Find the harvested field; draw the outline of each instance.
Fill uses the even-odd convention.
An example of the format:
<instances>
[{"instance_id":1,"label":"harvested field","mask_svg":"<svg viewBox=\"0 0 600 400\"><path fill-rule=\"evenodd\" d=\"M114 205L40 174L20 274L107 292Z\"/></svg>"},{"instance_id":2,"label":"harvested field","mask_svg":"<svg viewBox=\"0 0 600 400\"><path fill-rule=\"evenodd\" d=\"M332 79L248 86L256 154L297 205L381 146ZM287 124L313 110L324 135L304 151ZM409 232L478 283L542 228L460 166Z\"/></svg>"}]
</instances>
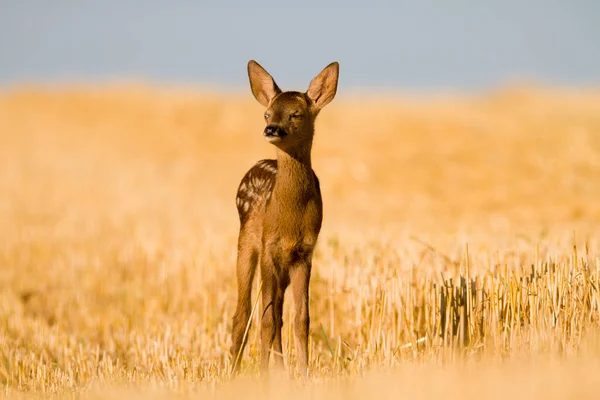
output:
<instances>
[{"instance_id":1,"label":"harvested field","mask_svg":"<svg viewBox=\"0 0 600 400\"><path fill-rule=\"evenodd\" d=\"M262 109L249 94L227 94L148 87L115 85L102 87L19 88L0 92L0 382L4 394L50 395L98 398L239 397L388 398L596 398L600 374L600 92L516 86L470 96L364 96L342 94L318 116L312 163L321 181L325 218L315 257L311 288L310 381L303 383L295 378L291 296L287 295L284 310L284 349L287 371L269 388L257 383L259 331L254 323L239 378L232 382L228 375L231 320L235 304L235 254L238 225L234 195L241 177L255 161L275 155L262 136Z\"/></svg>"}]
</instances>

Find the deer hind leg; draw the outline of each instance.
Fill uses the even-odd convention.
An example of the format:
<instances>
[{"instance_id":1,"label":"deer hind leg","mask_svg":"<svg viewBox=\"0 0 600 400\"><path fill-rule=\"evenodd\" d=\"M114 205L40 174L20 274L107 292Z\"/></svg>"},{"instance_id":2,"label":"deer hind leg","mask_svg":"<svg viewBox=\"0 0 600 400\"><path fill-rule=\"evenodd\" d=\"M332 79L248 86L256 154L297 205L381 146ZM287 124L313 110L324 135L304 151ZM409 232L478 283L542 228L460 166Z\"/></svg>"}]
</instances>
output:
<instances>
[{"instance_id":1,"label":"deer hind leg","mask_svg":"<svg viewBox=\"0 0 600 400\"><path fill-rule=\"evenodd\" d=\"M253 279L255 274L259 253L251 233L242 228L238 240L237 271L237 277L238 297L236 311L233 318L232 329L232 344L230 351L233 365L232 372L237 373L247 339L248 337L244 338L247 328L249 329L251 309L251 296Z\"/></svg>"},{"instance_id":2,"label":"deer hind leg","mask_svg":"<svg viewBox=\"0 0 600 400\"><path fill-rule=\"evenodd\" d=\"M274 309L275 291L277 290L273 272L271 268L266 268L265 264L273 265L271 263L263 259L261 263L262 295L262 306L261 331L261 356L260 369L263 374L268 373L268 368L271 348L275 337L275 313Z\"/></svg>"}]
</instances>

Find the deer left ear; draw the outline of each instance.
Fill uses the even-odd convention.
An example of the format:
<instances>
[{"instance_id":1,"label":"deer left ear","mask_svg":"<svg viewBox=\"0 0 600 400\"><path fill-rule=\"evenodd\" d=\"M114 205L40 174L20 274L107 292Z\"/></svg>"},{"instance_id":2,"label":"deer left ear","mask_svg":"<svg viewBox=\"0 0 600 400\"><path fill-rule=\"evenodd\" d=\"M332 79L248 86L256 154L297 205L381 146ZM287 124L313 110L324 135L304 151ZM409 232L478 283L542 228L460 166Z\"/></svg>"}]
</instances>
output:
<instances>
[{"instance_id":1,"label":"deer left ear","mask_svg":"<svg viewBox=\"0 0 600 400\"><path fill-rule=\"evenodd\" d=\"M254 60L250 60L248 63L248 74L252 92L257 101L265 107L268 107L269 102L278 94L282 92L281 91L270 74Z\"/></svg>"},{"instance_id":2,"label":"deer left ear","mask_svg":"<svg viewBox=\"0 0 600 400\"><path fill-rule=\"evenodd\" d=\"M316 107L319 110L332 101L336 94L339 74L339 66L338 62L332 62L319 73L311 82L306 95L312 100Z\"/></svg>"}]
</instances>

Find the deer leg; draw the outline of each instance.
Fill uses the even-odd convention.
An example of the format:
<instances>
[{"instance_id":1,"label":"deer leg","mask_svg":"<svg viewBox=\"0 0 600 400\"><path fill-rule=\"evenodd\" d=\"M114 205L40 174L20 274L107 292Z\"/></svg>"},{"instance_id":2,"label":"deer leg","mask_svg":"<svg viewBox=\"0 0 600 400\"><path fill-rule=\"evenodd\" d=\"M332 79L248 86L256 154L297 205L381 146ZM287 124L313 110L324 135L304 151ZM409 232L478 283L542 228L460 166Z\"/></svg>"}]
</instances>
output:
<instances>
[{"instance_id":1,"label":"deer leg","mask_svg":"<svg viewBox=\"0 0 600 400\"><path fill-rule=\"evenodd\" d=\"M261 264L262 292L262 307L261 332L261 360L260 365L261 373L266 374L268 373L270 354L273 343L275 339L276 325L276 320L275 303L277 292L279 288L276 272L276 266L274 258L270 252L266 250L262 257Z\"/></svg>"},{"instance_id":2,"label":"deer leg","mask_svg":"<svg viewBox=\"0 0 600 400\"><path fill-rule=\"evenodd\" d=\"M237 274L238 297L236 311L233 317L232 330L232 344L230 351L233 365L232 372L237 373L239 366L247 339L244 341L244 335L250 323L252 284L258 260L258 253L256 249L252 244L249 236L242 229L238 241Z\"/></svg>"},{"instance_id":3,"label":"deer leg","mask_svg":"<svg viewBox=\"0 0 600 400\"><path fill-rule=\"evenodd\" d=\"M302 262L295 265L290 271L290 277L293 293L296 314L294 322L294 328L296 340L298 363L299 363L300 373L305 376L308 374L308 339L310 323L309 310L309 283L311 271L311 260L307 259Z\"/></svg>"},{"instance_id":4,"label":"deer leg","mask_svg":"<svg viewBox=\"0 0 600 400\"><path fill-rule=\"evenodd\" d=\"M275 325L275 334L273 354L275 365L279 368L283 368L284 365L283 360L282 337L281 335L283 323L283 307L285 291L289 283L289 276L287 276L286 271L281 270L281 274L284 276L279 276L277 289L274 301Z\"/></svg>"}]
</instances>

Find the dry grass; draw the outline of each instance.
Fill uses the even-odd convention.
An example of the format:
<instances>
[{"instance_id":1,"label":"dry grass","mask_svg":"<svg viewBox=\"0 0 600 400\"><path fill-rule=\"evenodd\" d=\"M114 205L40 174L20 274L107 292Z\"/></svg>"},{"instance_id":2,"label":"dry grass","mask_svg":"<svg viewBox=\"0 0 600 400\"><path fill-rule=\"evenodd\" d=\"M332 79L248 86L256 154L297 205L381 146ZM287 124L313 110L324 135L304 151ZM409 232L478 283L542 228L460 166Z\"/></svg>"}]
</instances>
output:
<instances>
[{"instance_id":1,"label":"dry grass","mask_svg":"<svg viewBox=\"0 0 600 400\"><path fill-rule=\"evenodd\" d=\"M325 218L311 283L311 379L308 384L279 378L280 385L265 387L256 383L258 330L253 328L242 368L245 376L231 383L227 375L230 322L235 302L235 244L238 225L233 196L240 178L255 160L273 155L261 136L261 110L248 93L240 96L157 90L144 87L107 87L103 88L23 89L0 93L0 379L5 394L84 394L91 398L135 398L180 396L359 398L364 397L533 398L592 398L597 390L600 343L600 93L514 88L479 96L435 98L339 98L324 111L318 122L314 161L324 194ZM288 297L284 311L286 364L294 366L290 324L293 307Z\"/></svg>"}]
</instances>

